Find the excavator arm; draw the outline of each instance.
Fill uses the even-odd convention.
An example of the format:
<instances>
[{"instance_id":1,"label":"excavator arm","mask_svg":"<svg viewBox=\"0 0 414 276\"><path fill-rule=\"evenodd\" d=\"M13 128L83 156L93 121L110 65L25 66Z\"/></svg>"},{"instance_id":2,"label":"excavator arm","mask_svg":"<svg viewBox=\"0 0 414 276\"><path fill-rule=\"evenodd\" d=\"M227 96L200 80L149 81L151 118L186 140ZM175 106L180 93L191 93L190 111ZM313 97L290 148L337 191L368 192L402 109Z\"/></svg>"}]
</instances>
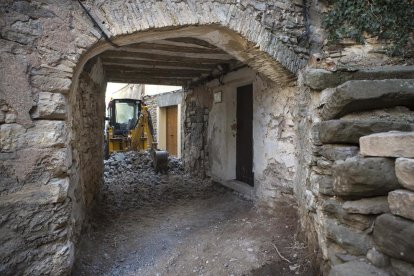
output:
<instances>
[{"instance_id":1,"label":"excavator arm","mask_svg":"<svg viewBox=\"0 0 414 276\"><path fill-rule=\"evenodd\" d=\"M157 148L158 145L154 137L154 131L152 125L152 121L150 113L147 106L142 105L140 115L136 123L135 127L131 131L131 150L139 151L142 150L150 149L151 155L153 162L154 168L156 172L166 172L168 169L168 152L159 150Z\"/></svg>"}]
</instances>

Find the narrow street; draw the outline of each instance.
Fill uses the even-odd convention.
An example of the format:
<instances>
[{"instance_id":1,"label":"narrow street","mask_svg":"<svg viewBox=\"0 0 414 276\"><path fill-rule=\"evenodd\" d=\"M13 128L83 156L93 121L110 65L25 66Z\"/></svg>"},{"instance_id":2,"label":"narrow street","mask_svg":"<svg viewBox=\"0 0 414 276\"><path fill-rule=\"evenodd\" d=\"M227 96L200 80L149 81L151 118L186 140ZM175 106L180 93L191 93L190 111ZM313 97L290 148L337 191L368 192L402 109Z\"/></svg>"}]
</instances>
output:
<instances>
[{"instance_id":1,"label":"narrow street","mask_svg":"<svg viewBox=\"0 0 414 276\"><path fill-rule=\"evenodd\" d=\"M72 275L314 275L311 261L312 256L304 243L298 240L298 221L295 205L289 202L280 203L276 210L271 211L255 207L253 203L230 190L206 180L201 180L184 174L180 160L170 159L170 170L168 175L156 175L152 170L149 155L131 152L114 154L105 164L105 181L102 191L102 198L93 218L90 229L81 239Z\"/></svg>"}]
</instances>

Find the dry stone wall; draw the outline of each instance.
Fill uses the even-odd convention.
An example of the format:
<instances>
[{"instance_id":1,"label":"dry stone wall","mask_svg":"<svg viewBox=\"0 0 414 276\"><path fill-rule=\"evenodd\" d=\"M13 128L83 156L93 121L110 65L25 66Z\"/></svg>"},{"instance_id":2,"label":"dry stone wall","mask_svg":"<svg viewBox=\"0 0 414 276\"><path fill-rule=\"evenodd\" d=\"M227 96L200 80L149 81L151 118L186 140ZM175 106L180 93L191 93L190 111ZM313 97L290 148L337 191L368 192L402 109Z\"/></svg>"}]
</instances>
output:
<instances>
[{"instance_id":1,"label":"dry stone wall","mask_svg":"<svg viewBox=\"0 0 414 276\"><path fill-rule=\"evenodd\" d=\"M77 2L69 0L25 1L4 0L0 4L0 194L1 199L0 244L0 275L26 274L37 275L51 274L60 275L69 273L74 252L73 243L78 235L85 215L85 210L93 204L102 176L101 152L102 132L103 98L99 94L104 83L94 75L94 62L86 64L87 60L100 51L110 47ZM257 67L262 67L264 61L273 58L295 73L306 64L307 49L298 47L295 40L304 32L301 4L288 1L259 2L221 1L83 1L92 14L116 43L128 44L132 34L142 31L203 25L222 27L239 34L258 46L264 53L261 57L251 61ZM102 50L87 53L93 46ZM85 64L86 71L82 73Z\"/></svg>"},{"instance_id":2,"label":"dry stone wall","mask_svg":"<svg viewBox=\"0 0 414 276\"><path fill-rule=\"evenodd\" d=\"M411 257L414 253L412 230L414 226L413 215L413 200L411 182L414 171L410 170L413 146L414 114L412 105L414 98L413 67L401 68L396 66L387 73L382 69L371 70L369 80L357 80L368 71L351 73L347 72L343 75L339 72L333 73L316 69L305 72L302 80L311 87L321 90L319 100L314 109L312 129L313 153L308 188L305 192L304 201L309 211L313 216L323 257L327 262L326 273L333 267L329 275L350 275L357 272L363 275L390 275L411 275L414 271L413 261ZM342 80L347 80L344 84L338 84ZM314 90L310 93L320 93Z\"/></svg>"}]
</instances>

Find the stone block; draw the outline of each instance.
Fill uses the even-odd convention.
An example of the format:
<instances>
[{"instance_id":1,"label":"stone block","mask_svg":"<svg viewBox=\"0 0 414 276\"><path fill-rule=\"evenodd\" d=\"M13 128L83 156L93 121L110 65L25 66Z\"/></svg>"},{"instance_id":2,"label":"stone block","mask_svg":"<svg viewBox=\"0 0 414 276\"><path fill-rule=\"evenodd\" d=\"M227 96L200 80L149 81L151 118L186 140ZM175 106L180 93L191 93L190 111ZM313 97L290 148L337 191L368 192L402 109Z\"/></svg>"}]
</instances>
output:
<instances>
[{"instance_id":1,"label":"stone block","mask_svg":"<svg viewBox=\"0 0 414 276\"><path fill-rule=\"evenodd\" d=\"M37 106L31 116L37 119L41 118L44 119L65 119L66 115L66 100L64 95L59 93L41 92L40 91Z\"/></svg>"},{"instance_id":2,"label":"stone block","mask_svg":"<svg viewBox=\"0 0 414 276\"><path fill-rule=\"evenodd\" d=\"M396 132L392 131L390 132L374 134L366 136L360 138L360 144L361 154L367 156L374 156L397 157L401 157L414 158L414 132Z\"/></svg>"},{"instance_id":3,"label":"stone block","mask_svg":"<svg viewBox=\"0 0 414 276\"><path fill-rule=\"evenodd\" d=\"M7 207L11 205L39 205L52 204L62 202L67 198L68 191L69 185L69 178L64 178L60 179L53 179L46 185L40 185L36 184L30 185L26 185L20 190L14 193L10 193L5 195L0 196L0 207Z\"/></svg>"},{"instance_id":4,"label":"stone block","mask_svg":"<svg viewBox=\"0 0 414 276\"><path fill-rule=\"evenodd\" d=\"M390 192L388 195L388 201L391 212L392 213L409 219L414 220L414 192L407 190L397 190Z\"/></svg>"},{"instance_id":5,"label":"stone block","mask_svg":"<svg viewBox=\"0 0 414 276\"><path fill-rule=\"evenodd\" d=\"M332 268L329 274L329 276L388 276L390 275L387 271L383 270L365 262L361 261L350 261L352 262L347 262L342 264L336 265Z\"/></svg>"},{"instance_id":6,"label":"stone block","mask_svg":"<svg viewBox=\"0 0 414 276\"><path fill-rule=\"evenodd\" d=\"M374 248L369 250L366 257L372 264L378 267L387 267L390 263L390 258L384 254L378 251Z\"/></svg>"},{"instance_id":7,"label":"stone block","mask_svg":"<svg viewBox=\"0 0 414 276\"><path fill-rule=\"evenodd\" d=\"M365 80L349 81L337 87L327 100L325 105L321 107L320 114L323 120L336 119L353 112L378 109L396 106L405 106L412 109L414 108L414 80L394 79L392 80Z\"/></svg>"},{"instance_id":8,"label":"stone block","mask_svg":"<svg viewBox=\"0 0 414 276\"><path fill-rule=\"evenodd\" d=\"M72 83L71 79L67 78L59 77L55 77L40 75L36 75L31 78L32 84L35 87L43 91L52 92L56 92L65 94L69 91L71 83Z\"/></svg>"},{"instance_id":9,"label":"stone block","mask_svg":"<svg viewBox=\"0 0 414 276\"><path fill-rule=\"evenodd\" d=\"M395 163L395 167L396 175L401 185L406 188L414 191L414 159L402 158L397 158Z\"/></svg>"},{"instance_id":10,"label":"stone block","mask_svg":"<svg viewBox=\"0 0 414 276\"><path fill-rule=\"evenodd\" d=\"M377 133L394 130L403 131L414 131L414 124L401 123L389 121L377 120L356 120L358 121L350 120L330 120L318 123L319 135L319 140L324 144L358 144L360 137L372 134Z\"/></svg>"},{"instance_id":11,"label":"stone block","mask_svg":"<svg viewBox=\"0 0 414 276\"><path fill-rule=\"evenodd\" d=\"M381 197L368 198L352 201L348 201L344 202L343 206L342 206L345 211L349 213L366 214L379 214L386 213L390 211L388 204L387 198L388 197L385 196Z\"/></svg>"},{"instance_id":12,"label":"stone block","mask_svg":"<svg viewBox=\"0 0 414 276\"><path fill-rule=\"evenodd\" d=\"M311 176L310 181L313 188L314 186L314 192L316 192L327 195L333 195L333 189L332 191L333 185L333 179L331 176L327 175L322 175L314 173L312 173Z\"/></svg>"},{"instance_id":13,"label":"stone block","mask_svg":"<svg viewBox=\"0 0 414 276\"><path fill-rule=\"evenodd\" d=\"M5 119L5 123L12 124L12 123L16 123L17 117L17 113L15 112L10 112L6 113Z\"/></svg>"},{"instance_id":14,"label":"stone block","mask_svg":"<svg viewBox=\"0 0 414 276\"><path fill-rule=\"evenodd\" d=\"M389 191L397 189L401 186L400 185L396 177L394 169L394 161L387 158L371 157L373 158L362 158L360 155L355 157L349 158L344 161L340 161L333 165L333 173L334 179L333 190L336 195L352 197L363 197L387 195Z\"/></svg>"},{"instance_id":15,"label":"stone block","mask_svg":"<svg viewBox=\"0 0 414 276\"><path fill-rule=\"evenodd\" d=\"M393 79L414 79L414 66L382 66L380 67L366 68L358 70L348 71L339 71L334 72L321 69L308 69L304 72L303 76L304 84L316 90L323 90L323 89L335 87L349 80L370 80Z\"/></svg>"},{"instance_id":16,"label":"stone block","mask_svg":"<svg viewBox=\"0 0 414 276\"><path fill-rule=\"evenodd\" d=\"M12 152L16 150L17 147L18 149L19 143L19 138L23 136L25 134L26 130L22 125L16 124L2 124L0 127L0 151L3 152Z\"/></svg>"},{"instance_id":17,"label":"stone block","mask_svg":"<svg viewBox=\"0 0 414 276\"><path fill-rule=\"evenodd\" d=\"M414 222L406 219L395 216L391 214L383 214L376 218L373 235L375 243L378 249L384 253L394 258L409 262L414 264Z\"/></svg>"},{"instance_id":18,"label":"stone block","mask_svg":"<svg viewBox=\"0 0 414 276\"><path fill-rule=\"evenodd\" d=\"M396 276L413 276L414 274L414 264L412 264L396 259L391 259L391 265Z\"/></svg>"},{"instance_id":19,"label":"stone block","mask_svg":"<svg viewBox=\"0 0 414 276\"><path fill-rule=\"evenodd\" d=\"M6 113L5 112L0 110L0 124L6 123L5 122Z\"/></svg>"},{"instance_id":20,"label":"stone block","mask_svg":"<svg viewBox=\"0 0 414 276\"><path fill-rule=\"evenodd\" d=\"M40 148L57 147L63 147L65 144L67 138L66 125L64 121L58 121L40 120L35 122L35 126L28 129L24 136L20 137L20 145L26 147L36 147Z\"/></svg>"},{"instance_id":21,"label":"stone block","mask_svg":"<svg viewBox=\"0 0 414 276\"><path fill-rule=\"evenodd\" d=\"M327 238L334 241L350 253L356 255L366 255L369 249L373 247L373 241L371 236L361 231L350 228L345 226L341 224L335 219L326 219L326 230Z\"/></svg>"},{"instance_id":22,"label":"stone block","mask_svg":"<svg viewBox=\"0 0 414 276\"><path fill-rule=\"evenodd\" d=\"M357 155L359 151L359 147L355 146L338 145L332 144L327 144L329 145L324 145L320 147L319 148L316 152L316 154L320 155L327 159L331 161L344 160L349 157L352 157Z\"/></svg>"},{"instance_id":23,"label":"stone block","mask_svg":"<svg viewBox=\"0 0 414 276\"><path fill-rule=\"evenodd\" d=\"M329 198L322 203L322 211L330 214L340 221L340 223L355 229L363 231L373 226L374 221L374 217L372 216L357 214L350 214L346 212L343 208L343 201L339 199L335 198Z\"/></svg>"}]
</instances>

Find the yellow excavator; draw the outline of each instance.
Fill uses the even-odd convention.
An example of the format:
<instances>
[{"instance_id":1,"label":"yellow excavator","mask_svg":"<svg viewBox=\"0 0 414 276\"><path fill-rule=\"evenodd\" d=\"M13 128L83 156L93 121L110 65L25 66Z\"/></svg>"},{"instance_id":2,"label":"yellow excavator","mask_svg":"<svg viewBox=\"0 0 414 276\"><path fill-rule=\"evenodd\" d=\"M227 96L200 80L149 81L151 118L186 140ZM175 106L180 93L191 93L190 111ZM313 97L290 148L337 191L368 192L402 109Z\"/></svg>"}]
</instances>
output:
<instances>
[{"instance_id":1,"label":"yellow excavator","mask_svg":"<svg viewBox=\"0 0 414 276\"><path fill-rule=\"evenodd\" d=\"M168 169L168 152L159 150L157 148L157 143L154 137L154 133L151 116L147 106L142 101L133 99L111 99L108 105L107 112L108 117L104 118L108 121L105 134L105 159L109 158L110 154L114 152L131 151L141 151L150 150L154 168L156 172L166 172Z\"/></svg>"}]
</instances>

